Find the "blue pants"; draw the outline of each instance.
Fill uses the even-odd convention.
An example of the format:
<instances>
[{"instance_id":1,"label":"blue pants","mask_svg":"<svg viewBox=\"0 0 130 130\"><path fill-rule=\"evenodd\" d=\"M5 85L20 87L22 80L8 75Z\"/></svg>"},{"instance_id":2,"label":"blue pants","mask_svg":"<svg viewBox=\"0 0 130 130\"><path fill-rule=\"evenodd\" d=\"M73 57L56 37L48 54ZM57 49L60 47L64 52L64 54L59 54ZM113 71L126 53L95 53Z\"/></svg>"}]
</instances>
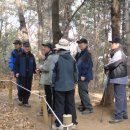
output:
<instances>
[{"instance_id":1,"label":"blue pants","mask_svg":"<svg viewBox=\"0 0 130 130\"><path fill-rule=\"evenodd\" d=\"M88 82L86 81L78 81L78 87L79 95L81 99L82 103L83 101L83 106L90 111L93 110L92 104L91 104L88 91Z\"/></svg>"},{"instance_id":2,"label":"blue pants","mask_svg":"<svg viewBox=\"0 0 130 130\"><path fill-rule=\"evenodd\" d=\"M114 89L115 103L116 108L115 117L117 119L123 119L124 116L128 116L127 111L127 105L126 90L126 85L116 84L114 84Z\"/></svg>"}]
</instances>

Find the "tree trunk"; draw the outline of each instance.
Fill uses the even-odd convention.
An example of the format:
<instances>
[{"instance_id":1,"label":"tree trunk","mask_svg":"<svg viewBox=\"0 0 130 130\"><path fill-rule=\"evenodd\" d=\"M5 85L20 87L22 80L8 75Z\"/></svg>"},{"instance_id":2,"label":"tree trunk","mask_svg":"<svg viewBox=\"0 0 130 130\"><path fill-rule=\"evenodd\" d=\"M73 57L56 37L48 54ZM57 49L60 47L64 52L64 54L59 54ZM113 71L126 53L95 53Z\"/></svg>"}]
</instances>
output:
<instances>
[{"instance_id":1,"label":"tree trunk","mask_svg":"<svg viewBox=\"0 0 130 130\"><path fill-rule=\"evenodd\" d=\"M120 2L119 1L121 0L112 0L111 11L111 15L112 29L112 36L120 36Z\"/></svg>"},{"instance_id":2,"label":"tree trunk","mask_svg":"<svg viewBox=\"0 0 130 130\"><path fill-rule=\"evenodd\" d=\"M17 4L19 18L20 26L18 32L18 38L22 40L23 41L28 41L29 40L28 31L26 25L25 18L23 13L22 2L21 0L15 0L16 6Z\"/></svg>"},{"instance_id":3,"label":"tree trunk","mask_svg":"<svg viewBox=\"0 0 130 130\"><path fill-rule=\"evenodd\" d=\"M38 55L40 53L41 49L40 49L43 42L43 0L37 0L37 6L38 20Z\"/></svg>"},{"instance_id":4,"label":"tree trunk","mask_svg":"<svg viewBox=\"0 0 130 130\"><path fill-rule=\"evenodd\" d=\"M128 75L130 78L130 23L129 10L128 12L129 8L129 4L128 0L125 0L126 16L126 37L127 49L128 63Z\"/></svg>"},{"instance_id":5,"label":"tree trunk","mask_svg":"<svg viewBox=\"0 0 130 130\"><path fill-rule=\"evenodd\" d=\"M112 0L111 11L111 15L112 29L112 37L115 36L120 36L120 5L119 0ZM101 105L105 106L112 105L114 101L113 86L114 85L111 85L107 87L104 93L101 101Z\"/></svg>"},{"instance_id":6,"label":"tree trunk","mask_svg":"<svg viewBox=\"0 0 130 130\"><path fill-rule=\"evenodd\" d=\"M53 42L54 44L58 43L62 36L62 35L59 24L59 0L52 0L52 26L53 38Z\"/></svg>"}]
</instances>

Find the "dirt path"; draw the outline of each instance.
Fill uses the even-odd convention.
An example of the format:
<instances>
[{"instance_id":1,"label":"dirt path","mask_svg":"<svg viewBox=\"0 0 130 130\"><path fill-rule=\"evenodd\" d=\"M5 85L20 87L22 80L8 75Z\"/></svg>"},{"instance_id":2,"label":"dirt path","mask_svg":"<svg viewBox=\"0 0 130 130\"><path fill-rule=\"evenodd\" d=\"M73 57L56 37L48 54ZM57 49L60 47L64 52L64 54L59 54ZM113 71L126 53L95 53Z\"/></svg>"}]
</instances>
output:
<instances>
[{"instance_id":1,"label":"dirt path","mask_svg":"<svg viewBox=\"0 0 130 130\"><path fill-rule=\"evenodd\" d=\"M0 92L0 130L50 130L50 128L46 125L43 122L43 118L41 117L37 117L36 114L39 110L40 102L38 98L32 95L30 99L30 102L32 106L31 108L27 108L18 106L16 101L13 98L13 104L11 105L8 104L8 102L7 90L2 91L4 92ZM130 130L130 119L124 121L118 124L113 124L113 125L108 123L109 120L112 115L113 111L114 111L113 108L105 108L104 112L103 121L104 122L100 123L101 107L97 106L96 103L100 101L102 95L97 93L91 93L91 97L94 107L94 113L89 115L81 115L80 112L77 111L78 123L77 130L117 130L115 129L124 130ZM79 98L77 94L76 95L76 106L78 106L79 100ZM130 114L130 104L128 101L128 111Z\"/></svg>"}]
</instances>

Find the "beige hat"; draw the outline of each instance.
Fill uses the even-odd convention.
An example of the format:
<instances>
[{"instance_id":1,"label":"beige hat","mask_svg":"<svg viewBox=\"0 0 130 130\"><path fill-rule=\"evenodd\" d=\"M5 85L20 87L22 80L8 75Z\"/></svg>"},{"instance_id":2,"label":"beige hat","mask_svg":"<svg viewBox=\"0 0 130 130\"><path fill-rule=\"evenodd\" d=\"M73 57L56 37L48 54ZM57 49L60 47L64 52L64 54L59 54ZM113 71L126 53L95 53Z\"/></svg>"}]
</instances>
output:
<instances>
[{"instance_id":1,"label":"beige hat","mask_svg":"<svg viewBox=\"0 0 130 130\"><path fill-rule=\"evenodd\" d=\"M70 48L69 41L65 39L60 39L59 43L55 45L57 50L58 49L70 50Z\"/></svg>"}]
</instances>

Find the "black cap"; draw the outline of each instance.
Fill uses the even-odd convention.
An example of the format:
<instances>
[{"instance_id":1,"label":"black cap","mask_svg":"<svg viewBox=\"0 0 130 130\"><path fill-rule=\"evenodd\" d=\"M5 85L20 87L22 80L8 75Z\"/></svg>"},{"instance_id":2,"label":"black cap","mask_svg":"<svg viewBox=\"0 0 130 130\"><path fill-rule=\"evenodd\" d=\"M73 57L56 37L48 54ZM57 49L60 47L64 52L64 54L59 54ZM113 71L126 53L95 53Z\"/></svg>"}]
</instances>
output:
<instances>
[{"instance_id":1,"label":"black cap","mask_svg":"<svg viewBox=\"0 0 130 130\"><path fill-rule=\"evenodd\" d=\"M52 50L54 49L54 45L52 43L48 42L44 44L43 42L42 46L46 46Z\"/></svg>"},{"instance_id":2,"label":"black cap","mask_svg":"<svg viewBox=\"0 0 130 130\"><path fill-rule=\"evenodd\" d=\"M88 40L84 38L82 38L76 42L79 44L82 43L88 44Z\"/></svg>"},{"instance_id":3,"label":"black cap","mask_svg":"<svg viewBox=\"0 0 130 130\"><path fill-rule=\"evenodd\" d=\"M13 43L13 44L17 44L21 45L23 43L19 40L15 40Z\"/></svg>"},{"instance_id":4,"label":"black cap","mask_svg":"<svg viewBox=\"0 0 130 130\"><path fill-rule=\"evenodd\" d=\"M30 47L30 43L28 41L24 41L26 42L23 42L23 46L26 47Z\"/></svg>"},{"instance_id":5,"label":"black cap","mask_svg":"<svg viewBox=\"0 0 130 130\"><path fill-rule=\"evenodd\" d=\"M112 43L117 43L122 44L121 39L119 36L113 36L112 39L113 40L108 42Z\"/></svg>"}]
</instances>

